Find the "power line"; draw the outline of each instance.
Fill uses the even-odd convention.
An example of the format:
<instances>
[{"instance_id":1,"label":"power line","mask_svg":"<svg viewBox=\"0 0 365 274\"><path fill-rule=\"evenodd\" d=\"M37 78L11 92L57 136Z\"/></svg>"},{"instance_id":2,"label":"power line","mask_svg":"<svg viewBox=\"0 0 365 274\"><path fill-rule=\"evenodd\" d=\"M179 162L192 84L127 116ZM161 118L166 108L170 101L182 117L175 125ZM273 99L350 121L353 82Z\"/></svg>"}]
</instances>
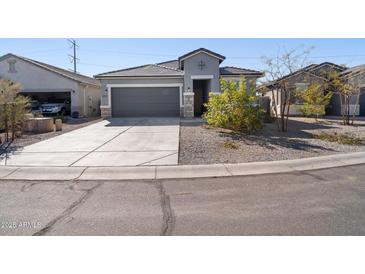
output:
<instances>
[{"instance_id":1,"label":"power line","mask_svg":"<svg viewBox=\"0 0 365 274\"><path fill-rule=\"evenodd\" d=\"M91 63L77 62L80 64L88 66L104 67L107 67L116 69L120 69L120 67L112 66L108 65L98 64Z\"/></svg>"},{"instance_id":2,"label":"power line","mask_svg":"<svg viewBox=\"0 0 365 274\"><path fill-rule=\"evenodd\" d=\"M81 49L84 51L100 52L113 53L121 54L126 55L136 55L145 56L164 57L176 57L176 55L166 54L159 54L147 53L127 52L111 50L88 49L87 49ZM361 57L365 57L365 54L356 54L350 55L352 54L348 55L333 55L313 56L308 57L311 58L316 59L325 58L342 58ZM263 59L264 57L271 58L275 58L272 56L228 56L225 58L230 59Z\"/></svg>"},{"instance_id":3,"label":"power line","mask_svg":"<svg viewBox=\"0 0 365 274\"><path fill-rule=\"evenodd\" d=\"M162 57L176 57L176 55L168 54L160 54L146 53L128 52L119 51L111 50L107 50L91 49L87 49L83 48L82 51L97 52L113 53L126 55L130 55L135 56L135 55L140 56L145 56Z\"/></svg>"},{"instance_id":4,"label":"power line","mask_svg":"<svg viewBox=\"0 0 365 274\"><path fill-rule=\"evenodd\" d=\"M361 57L365 57L365 54L358 54L356 55L337 55L319 56L309 56L309 59L314 59L331 58L344 58ZM276 58L272 56L251 57L245 56L247 57L228 56L227 55L227 59L255 59L272 58Z\"/></svg>"},{"instance_id":5,"label":"power line","mask_svg":"<svg viewBox=\"0 0 365 274\"><path fill-rule=\"evenodd\" d=\"M76 41L75 39L68 39L68 41L71 45L71 48L73 48L73 55L69 54L69 56L71 59L71 63L73 63L74 67L74 73L77 73L77 62L81 59L77 58L76 53L76 48L79 48L79 46Z\"/></svg>"}]
</instances>

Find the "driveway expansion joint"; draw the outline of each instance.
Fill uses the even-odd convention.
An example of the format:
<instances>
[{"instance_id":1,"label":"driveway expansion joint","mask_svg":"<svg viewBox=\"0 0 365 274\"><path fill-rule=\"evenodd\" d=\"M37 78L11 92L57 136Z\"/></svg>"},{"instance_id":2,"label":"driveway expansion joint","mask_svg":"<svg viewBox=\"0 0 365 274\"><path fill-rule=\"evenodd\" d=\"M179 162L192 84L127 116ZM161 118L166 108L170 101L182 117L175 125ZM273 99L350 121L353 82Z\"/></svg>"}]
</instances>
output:
<instances>
[{"instance_id":1,"label":"driveway expansion joint","mask_svg":"<svg viewBox=\"0 0 365 274\"><path fill-rule=\"evenodd\" d=\"M14 173L20 169L22 167L18 167L12 171L4 176L2 177L0 177L0 179L6 179L6 178Z\"/></svg>"},{"instance_id":2,"label":"driveway expansion joint","mask_svg":"<svg viewBox=\"0 0 365 274\"><path fill-rule=\"evenodd\" d=\"M74 166L74 164L75 164L89 155L105 145L113 140L124 133L125 132L132 128L134 126L131 126L129 127L125 130L119 133L113 137L102 144L98 146L84 155L80 158L75 161L68 166Z\"/></svg>"}]
</instances>

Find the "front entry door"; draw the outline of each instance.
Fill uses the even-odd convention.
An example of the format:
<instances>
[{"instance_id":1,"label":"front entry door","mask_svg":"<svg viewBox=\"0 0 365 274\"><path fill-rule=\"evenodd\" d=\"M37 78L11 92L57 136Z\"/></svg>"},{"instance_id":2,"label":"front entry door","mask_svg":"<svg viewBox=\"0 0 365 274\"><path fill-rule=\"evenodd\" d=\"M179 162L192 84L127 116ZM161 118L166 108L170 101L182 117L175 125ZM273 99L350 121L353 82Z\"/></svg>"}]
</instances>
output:
<instances>
[{"instance_id":1,"label":"front entry door","mask_svg":"<svg viewBox=\"0 0 365 274\"><path fill-rule=\"evenodd\" d=\"M199 117L203 114L205 110L205 106L204 105L208 100L207 84L207 80L195 80L193 81L194 101L194 115L195 117Z\"/></svg>"}]
</instances>

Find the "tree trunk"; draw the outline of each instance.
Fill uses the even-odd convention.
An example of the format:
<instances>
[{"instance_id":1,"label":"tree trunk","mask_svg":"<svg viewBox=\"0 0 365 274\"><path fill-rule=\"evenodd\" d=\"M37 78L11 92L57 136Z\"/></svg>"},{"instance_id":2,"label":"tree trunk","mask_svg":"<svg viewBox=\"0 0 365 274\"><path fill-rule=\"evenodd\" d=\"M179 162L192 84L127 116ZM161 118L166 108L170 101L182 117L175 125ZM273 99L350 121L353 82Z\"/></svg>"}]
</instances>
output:
<instances>
[{"instance_id":1,"label":"tree trunk","mask_svg":"<svg viewBox=\"0 0 365 274\"><path fill-rule=\"evenodd\" d=\"M8 121L7 117L8 119L7 114L7 105L5 102L4 107L4 134L5 132L4 141L7 142L8 142Z\"/></svg>"},{"instance_id":2,"label":"tree trunk","mask_svg":"<svg viewBox=\"0 0 365 274\"><path fill-rule=\"evenodd\" d=\"M342 123L345 124L345 119L344 112L345 114L344 105L344 101L343 94L341 93L339 93L340 103L340 110L342 119Z\"/></svg>"},{"instance_id":3,"label":"tree trunk","mask_svg":"<svg viewBox=\"0 0 365 274\"><path fill-rule=\"evenodd\" d=\"M347 99L347 105L346 120L346 125L349 125L350 123L350 100L351 98L348 94Z\"/></svg>"},{"instance_id":4,"label":"tree trunk","mask_svg":"<svg viewBox=\"0 0 365 274\"><path fill-rule=\"evenodd\" d=\"M274 107L274 111L277 125L278 129L279 131L280 129L280 127L278 117L277 108L277 104L276 102L274 90L272 90L272 95ZM278 90L277 92L277 97L278 95Z\"/></svg>"},{"instance_id":5,"label":"tree trunk","mask_svg":"<svg viewBox=\"0 0 365 274\"><path fill-rule=\"evenodd\" d=\"M286 116L285 114L287 102L287 93L285 89L283 89L284 93L284 98L283 102L285 102L280 105L282 105L281 114L281 131L284 132L286 131L286 126L285 128L286 120Z\"/></svg>"},{"instance_id":6,"label":"tree trunk","mask_svg":"<svg viewBox=\"0 0 365 274\"><path fill-rule=\"evenodd\" d=\"M357 92L355 106L353 112L351 124L354 125L355 116L356 114L358 104L359 106L360 94L361 90L359 89Z\"/></svg>"},{"instance_id":7,"label":"tree trunk","mask_svg":"<svg viewBox=\"0 0 365 274\"><path fill-rule=\"evenodd\" d=\"M15 137L16 127L16 108L15 103L13 103L11 109L12 118L11 123L11 128L12 132L11 136L11 140L14 141Z\"/></svg>"},{"instance_id":8,"label":"tree trunk","mask_svg":"<svg viewBox=\"0 0 365 274\"><path fill-rule=\"evenodd\" d=\"M289 90L288 94L287 105L288 103L287 110L285 124L285 131L287 131L288 127L288 122L290 110L291 100L291 93Z\"/></svg>"}]
</instances>

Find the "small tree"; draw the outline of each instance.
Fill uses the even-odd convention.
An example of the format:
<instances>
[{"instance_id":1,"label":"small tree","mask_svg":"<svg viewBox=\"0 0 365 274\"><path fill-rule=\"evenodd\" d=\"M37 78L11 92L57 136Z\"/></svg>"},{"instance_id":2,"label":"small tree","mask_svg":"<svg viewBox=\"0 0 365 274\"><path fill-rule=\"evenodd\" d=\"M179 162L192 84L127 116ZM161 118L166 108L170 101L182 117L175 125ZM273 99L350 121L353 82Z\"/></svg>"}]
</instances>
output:
<instances>
[{"instance_id":1,"label":"small tree","mask_svg":"<svg viewBox=\"0 0 365 274\"><path fill-rule=\"evenodd\" d=\"M15 133L22 124L25 118L25 114L27 113L27 107L29 104L29 99L21 95L18 94L21 89L21 85L16 83L15 84L10 81L6 80L0 80L0 128L4 129L5 137L5 142L9 141L9 134L11 131L11 140L15 140Z\"/></svg>"},{"instance_id":2,"label":"small tree","mask_svg":"<svg viewBox=\"0 0 365 274\"><path fill-rule=\"evenodd\" d=\"M257 104L257 94L254 88L247 89L246 81L243 78L238 84L234 81L221 80L221 86L222 94L216 94L210 93L209 102L205 105L207 109L203 116L207 121L208 124L218 127L230 129L236 131L244 131L251 132L262 128L262 116L264 113L263 109Z\"/></svg>"},{"instance_id":3,"label":"small tree","mask_svg":"<svg viewBox=\"0 0 365 274\"><path fill-rule=\"evenodd\" d=\"M266 79L270 83L272 105L273 103L275 117L277 122L278 130L283 132L287 131L290 108L293 101L293 88L289 78L284 77L295 72L303 68L307 65L310 52L313 48L311 47L302 51L298 51L298 49L293 49L289 51L285 50L275 58L267 57L263 57L264 62L267 67L265 71Z\"/></svg>"},{"instance_id":4,"label":"small tree","mask_svg":"<svg viewBox=\"0 0 365 274\"><path fill-rule=\"evenodd\" d=\"M341 77L338 72L331 72L325 75L329 82L326 84L325 89L328 92L334 92L338 94L340 99L340 104L342 120L344 125L348 125L353 124L355 115L357 110L356 108L359 103L360 92L360 88L359 84L355 79L350 76L346 77ZM355 102L355 107L351 112L350 108L351 102ZM352 120L350 119L352 115Z\"/></svg>"},{"instance_id":5,"label":"small tree","mask_svg":"<svg viewBox=\"0 0 365 274\"><path fill-rule=\"evenodd\" d=\"M320 115L324 115L326 106L329 104L332 97L333 93L328 91L326 95L324 91L323 85L316 83L312 83L306 90L302 91L297 91L296 96L300 98L304 101L303 105L298 110L305 116L315 116L316 121Z\"/></svg>"}]
</instances>

